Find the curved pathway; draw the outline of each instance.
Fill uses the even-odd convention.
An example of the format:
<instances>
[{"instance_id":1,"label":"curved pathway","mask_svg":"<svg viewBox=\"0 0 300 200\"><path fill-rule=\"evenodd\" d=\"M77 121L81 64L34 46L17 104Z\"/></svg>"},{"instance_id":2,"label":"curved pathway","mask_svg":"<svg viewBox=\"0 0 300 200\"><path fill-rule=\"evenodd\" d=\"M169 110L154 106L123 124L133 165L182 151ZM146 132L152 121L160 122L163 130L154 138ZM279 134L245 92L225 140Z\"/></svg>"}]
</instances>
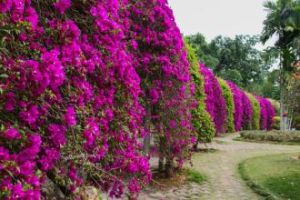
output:
<instances>
[{"instance_id":1,"label":"curved pathway","mask_svg":"<svg viewBox=\"0 0 300 200\"><path fill-rule=\"evenodd\" d=\"M261 199L261 197L254 193L245 183L240 177L238 173L238 164L242 161L248 158L270 154L291 153L295 153L300 152L300 145L285 145L262 143L255 143L235 141L232 139L238 135L236 134L231 134L221 138L216 138L212 144L208 145L208 147L219 150L213 153L195 153L193 157L193 164L192 168L199 171L207 176L207 182L201 185L191 183L178 188L173 188L166 191L154 191L150 189L146 190L141 194L140 199L151 200L182 200L186 199L221 200L254 200Z\"/></svg>"}]
</instances>

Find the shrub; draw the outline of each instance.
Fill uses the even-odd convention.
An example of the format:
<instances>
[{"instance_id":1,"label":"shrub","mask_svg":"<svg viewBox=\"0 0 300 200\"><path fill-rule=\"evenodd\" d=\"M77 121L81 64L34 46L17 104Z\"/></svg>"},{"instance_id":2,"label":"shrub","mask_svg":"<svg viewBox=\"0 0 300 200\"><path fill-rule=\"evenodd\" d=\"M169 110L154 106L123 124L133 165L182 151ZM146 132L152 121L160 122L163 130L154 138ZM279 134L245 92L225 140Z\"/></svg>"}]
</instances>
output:
<instances>
[{"instance_id":1,"label":"shrub","mask_svg":"<svg viewBox=\"0 0 300 200\"><path fill-rule=\"evenodd\" d=\"M143 101L147 104L151 105L152 121L161 141L159 143L160 156L159 169L165 168L168 176L172 174L173 170L173 163L175 160L180 168L183 164L183 161L190 157L189 150L189 146L196 140L193 136L194 129L192 123L192 110L196 107L197 103L194 98L194 90L191 76L190 75L186 49L184 45L183 39L175 22L173 14L166 1L148 0L144 1L134 0L129 0L129 5L128 10L130 14L129 21L130 29L127 34L127 38L132 39L131 44L131 51L134 55L134 60L137 71L142 80L141 84L143 91ZM166 163L163 162L165 157Z\"/></svg>"},{"instance_id":2,"label":"shrub","mask_svg":"<svg viewBox=\"0 0 300 200\"><path fill-rule=\"evenodd\" d=\"M255 130L259 130L260 128L260 105L256 98L252 94L248 93L247 94L247 95L251 103L252 111L253 112L252 119L251 128L249 129Z\"/></svg>"},{"instance_id":3,"label":"shrub","mask_svg":"<svg viewBox=\"0 0 300 200\"><path fill-rule=\"evenodd\" d=\"M234 114L234 121L235 129L236 131L240 131L242 126L243 114L242 94L241 90L233 83L229 81L227 81L228 85L229 85L233 95L234 103L234 109L235 107Z\"/></svg>"},{"instance_id":4,"label":"shrub","mask_svg":"<svg viewBox=\"0 0 300 200\"><path fill-rule=\"evenodd\" d=\"M223 96L221 87L220 86L217 79L214 75L212 71L204 66L202 63L200 66L200 71L204 78L204 89L206 96L205 102L206 106L206 109L210 115L215 125L216 130L217 134L224 133L225 131L225 124L227 120L226 106L226 102Z\"/></svg>"},{"instance_id":5,"label":"shrub","mask_svg":"<svg viewBox=\"0 0 300 200\"><path fill-rule=\"evenodd\" d=\"M195 97L198 102L198 107L192 111L193 118L192 121L195 128L196 129L197 139L198 142L211 142L215 132L215 129L210 116L208 112L205 109L205 102L204 83L203 78L200 73L199 68L199 66L197 58L193 49L188 43L186 40L186 46L188 54L188 58L190 65L190 72L192 76L194 82L195 88Z\"/></svg>"},{"instance_id":6,"label":"shrub","mask_svg":"<svg viewBox=\"0 0 300 200\"><path fill-rule=\"evenodd\" d=\"M279 130L280 130L280 116L277 116L273 117L272 129Z\"/></svg>"},{"instance_id":7,"label":"shrub","mask_svg":"<svg viewBox=\"0 0 300 200\"><path fill-rule=\"evenodd\" d=\"M265 141L284 142L294 142L299 143L300 141L300 132L298 131L285 131L285 132L273 130L274 131L241 131L240 134L242 138L251 140L260 141Z\"/></svg>"},{"instance_id":8,"label":"shrub","mask_svg":"<svg viewBox=\"0 0 300 200\"><path fill-rule=\"evenodd\" d=\"M262 130L266 130L267 128L267 124L268 116L267 109L266 100L263 98L258 96L256 97L260 104L261 111L260 114L260 129Z\"/></svg>"},{"instance_id":9,"label":"shrub","mask_svg":"<svg viewBox=\"0 0 300 200\"><path fill-rule=\"evenodd\" d=\"M252 108L251 103L248 97L244 91L241 91L242 95L242 108L243 112L242 123L243 130L250 130L251 128L253 115L253 111Z\"/></svg>"},{"instance_id":10,"label":"shrub","mask_svg":"<svg viewBox=\"0 0 300 200\"><path fill-rule=\"evenodd\" d=\"M275 114L278 115L280 115L280 104L277 100L271 99L266 99L271 102L271 104L275 110Z\"/></svg>"},{"instance_id":11,"label":"shrub","mask_svg":"<svg viewBox=\"0 0 300 200\"><path fill-rule=\"evenodd\" d=\"M13 1L1 1L0 6L1 29L0 80L0 123L1 127L0 146L0 199L41 199L40 189L43 179L48 175L55 183L64 188L64 192L71 198L76 189L83 184L95 184L110 192L110 196L119 197L124 193L123 189L126 185L131 197L135 198L142 185L148 183L151 178L151 173L148 159L141 154L141 145L138 141L138 137L143 136L143 128L142 123L144 111L138 100L141 93L140 80L132 60L132 54L128 51L125 34L128 30L126 16L130 13L125 10L128 5L121 1L75 1L61 0L53 4L54 1Z\"/></svg>"},{"instance_id":12,"label":"shrub","mask_svg":"<svg viewBox=\"0 0 300 200\"><path fill-rule=\"evenodd\" d=\"M275 110L270 101L262 97L258 96L255 98L259 101L260 107L260 129L263 130L271 130L272 128L273 118L275 115Z\"/></svg>"},{"instance_id":13,"label":"shrub","mask_svg":"<svg viewBox=\"0 0 300 200\"><path fill-rule=\"evenodd\" d=\"M297 129L295 130L300 130L300 116L296 116L293 121L293 128Z\"/></svg>"},{"instance_id":14,"label":"shrub","mask_svg":"<svg viewBox=\"0 0 300 200\"><path fill-rule=\"evenodd\" d=\"M233 95L230 88L227 83L227 82L222 79L218 78L219 83L222 89L222 92L224 97L226 101L227 115L227 120L225 130L226 128L226 132L233 132L235 131L234 126L234 104Z\"/></svg>"}]
</instances>

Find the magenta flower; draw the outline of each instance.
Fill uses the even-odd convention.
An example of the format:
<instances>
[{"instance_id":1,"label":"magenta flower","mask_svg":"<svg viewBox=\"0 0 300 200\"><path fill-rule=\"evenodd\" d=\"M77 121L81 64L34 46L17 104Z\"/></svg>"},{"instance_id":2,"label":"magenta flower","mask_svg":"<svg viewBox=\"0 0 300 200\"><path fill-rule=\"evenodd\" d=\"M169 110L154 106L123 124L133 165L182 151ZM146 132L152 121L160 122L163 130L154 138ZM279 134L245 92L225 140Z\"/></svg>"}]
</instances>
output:
<instances>
[{"instance_id":1,"label":"magenta flower","mask_svg":"<svg viewBox=\"0 0 300 200\"><path fill-rule=\"evenodd\" d=\"M16 103L16 95L14 93L10 92L6 94L6 102L4 106L4 108L8 111L13 111L15 109Z\"/></svg>"},{"instance_id":2,"label":"magenta flower","mask_svg":"<svg viewBox=\"0 0 300 200\"><path fill-rule=\"evenodd\" d=\"M6 1L1 1L0 4L0 12L3 13L4 13L8 11L12 8L12 4L13 0L4 0Z\"/></svg>"},{"instance_id":3,"label":"magenta flower","mask_svg":"<svg viewBox=\"0 0 300 200\"><path fill-rule=\"evenodd\" d=\"M236 131L240 131L242 127L243 118L244 114L243 103L242 97L243 98L242 92L238 86L237 86L233 83L229 81L227 81L228 85L229 85L232 92L233 93L234 103L235 110L234 111L234 119L235 129Z\"/></svg>"},{"instance_id":4,"label":"magenta flower","mask_svg":"<svg viewBox=\"0 0 300 200\"><path fill-rule=\"evenodd\" d=\"M200 64L200 73L203 75L204 79L204 91L206 95L205 103L206 105L206 109L210 115L215 125L217 133L224 133L225 131L225 125L227 118L226 106L226 102L223 96L222 91L222 90L217 79L214 75L212 71L204 66L204 65Z\"/></svg>"},{"instance_id":5,"label":"magenta flower","mask_svg":"<svg viewBox=\"0 0 300 200\"><path fill-rule=\"evenodd\" d=\"M26 122L30 125L34 124L37 120L39 117L40 113L37 105L33 105L29 107L28 110L21 111L19 114L19 117L25 122Z\"/></svg>"},{"instance_id":6,"label":"magenta flower","mask_svg":"<svg viewBox=\"0 0 300 200\"><path fill-rule=\"evenodd\" d=\"M44 155L40 160L40 165L41 165L43 170L47 171L52 169L57 161L60 159L60 153L57 149L53 148L46 148L44 151Z\"/></svg>"},{"instance_id":7,"label":"magenta flower","mask_svg":"<svg viewBox=\"0 0 300 200\"><path fill-rule=\"evenodd\" d=\"M60 14L64 14L65 10L66 10L71 7L71 0L58 0L58 2L54 3L54 7L58 10Z\"/></svg>"},{"instance_id":8,"label":"magenta flower","mask_svg":"<svg viewBox=\"0 0 300 200\"><path fill-rule=\"evenodd\" d=\"M70 126L75 126L77 123L76 117L76 113L74 107L70 107L72 106L68 107L64 116L64 119L67 125Z\"/></svg>"},{"instance_id":9,"label":"magenta flower","mask_svg":"<svg viewBox=\"0 0 300 200\"><path fill-rule=\"evenodd\" d=\"M13 128L10 128L6 130L3 134L3 136L7 139L11 140L16 139L20 139L21 137L21 136L17 129Z\"/></svg>"},{"instance_id":10,"label":"magenta flower","mask_svg":"<svg viewBox=\"0 0 300 200\"><path fill-rule=\"evenodd\" d=\"M49 136L54 146L59 147L60 147L66 144L65 132L65 128L61 125L55 124L51 124L48 126Z\"/></svg>"}]
</instances>

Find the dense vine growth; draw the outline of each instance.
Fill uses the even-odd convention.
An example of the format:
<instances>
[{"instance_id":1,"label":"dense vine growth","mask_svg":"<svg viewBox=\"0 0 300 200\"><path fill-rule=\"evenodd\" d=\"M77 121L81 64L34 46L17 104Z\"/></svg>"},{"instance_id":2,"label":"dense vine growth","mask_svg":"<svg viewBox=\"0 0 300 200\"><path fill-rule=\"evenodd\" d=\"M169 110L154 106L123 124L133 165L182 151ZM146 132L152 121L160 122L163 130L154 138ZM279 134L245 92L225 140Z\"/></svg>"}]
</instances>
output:
<instances>
[{"instance_id":1,"label":"dense vine growth","mask_svg":"<svg viewBox=\"0 0 300 200\"><path fill-rule=\"evenodd\" d=\"M152 177L148 155L142 152L143 145L140 139L152 133L157 140L154 146L158 151L160 169L170 176L175 172L175 168L181 168L185 160L190 158L190 149L196 141L210 142L215 132L218 134L252 128L271 129L274 110L270 102L262 97L249 98L242 90L232 83L217 79L209 69L198 63L191 47L185 44L166 0L88 0L84 1L58 0L45 1L31 0L5 0L0 2L0 163L0 199L36 199L47 198L41 189L48 178L66 195L72 199L78 198L82 186L96 186L113 198L123 197L125 192L131 199L136 199L143 185L148 184Z\"/></svg>"}]
</instances>

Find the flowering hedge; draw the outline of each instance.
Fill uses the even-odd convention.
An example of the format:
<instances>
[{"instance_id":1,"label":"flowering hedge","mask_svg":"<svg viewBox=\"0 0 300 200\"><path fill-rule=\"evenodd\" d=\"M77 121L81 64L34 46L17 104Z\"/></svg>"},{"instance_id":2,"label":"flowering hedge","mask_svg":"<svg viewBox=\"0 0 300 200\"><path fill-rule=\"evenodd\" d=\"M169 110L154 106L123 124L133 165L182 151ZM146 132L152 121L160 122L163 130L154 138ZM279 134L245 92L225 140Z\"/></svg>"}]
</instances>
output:
<instances>
[{"instance_id":1,"label":"flowering hedge","mask_svg":"<svg viewBox=\"0 0 300 200\"><path fill-rule=\"evenodd\" d=\"M41 188L45 180L49 177L68 197L76 199L82 185L98 185L113 198L121 198L126 191L131 199L136 199L141 187L149 182L152 176L148 158L142 154L142 144L138 140L148 134L150 129L144 122L149 121L154 125L156 135L160 140L157 145L161 166L171 176L175 160L179 169L183 164L184 160L190 157L190 148L195 141L194 130L201 141L210 141L215 128L218 133L225 132L227 119L231 122L232 117L231 106L227 108L221 87L211 71L203 66L199 67L191 50L188 57L182 37L166 0L88 0L82 1L60 0L43 1L33 0L6 0L0 2L0 135L0 199L41 199ZM235 129L240 131L242 124L249 123L251 117L247 111L250 107L241 90L233 84L228 83L233 94ZM257 97L261 106L260 121L262 129L270 129L274 111L272 105L261 97Z\"/></svg>"},{"instance_id":2,"label":"flowering hedge","mask_svg":"<svg viewBox=\"0 0 300 200\"><path fill-rule=\"evenodd\" d=\"M236 131L240 131L242 127L243 115L243 110L242 95L242 91L233 83L229 81L227 82L230 87L233 94L234 102L234 108L235 106L234 115L234 121L235 129Z\"/></svg>"},{"instance_id":3,"label":"flowering hedge","mask_svg":"<svg viewBox=\"0 0 300 200\"><path fill-rule=\"evenodd\" d=\"M181 34L175 23L174 17L172 11L169 7L166 0L147 0L143 1L137 0L129 0L129 9L130 14L129 18L130 30L127 37L131 40L131 48L134 55L137 71L142 80L143 100L146 104L151 104L152 110L152 115L151 120L159 134L159 155L160 159L159 166L160 169L166 168L166 172L168 176L172 174L173 168L173 163L176 159L178 167L182 166L184 160L190 156L189 151L189 145L196 141L193 135L194 129L192 123L192 110L198 105L194 98L194 86L189 71L189 64L187 58L187 54ZM165 157L166 163L163 162Z\"/></svg>"},{"instance_id":4,"label":"flowering hedge","mask_svg":"<svg viewBox=\"0 0 300 200\"><path fill-rule=\"evenodd\" d=\"M253 112L251 102L248 97L244 91L242 91L242 101L243 111L242 126L243 130L250 130L251 128L253 116Z\"/></svg>"},{"instance_id":5,"label":"flowering hedge","mask_svg":"<svg viewBox=\"0 0 300 200\"><path fill-rule=\"evenodd\" d=\"M267 117L267 125L266 129L269 130L271 130L272 129L273 119L274 118L276 114L276 110L275 107L274 107L269 99L265 99L266 103Z\"/></svg>"},{"instance_id":6,"label":"flowering hedge","mask_svg":"<svg viewBox=\"0 0 300 200\"><path fill-rule=\"evenodd\" d=\"M255 130L259 130L260 128L260 105L256 98L255 97L255 96L249 93L246 93L251 103L252 110L253 116L252 114L252 119L251 128L249 129Z\"/></svg>"},{"instance_id":7,"label":"flowering hedge","mask_svg":"<svg viewBox=\"0 0 300 200\"><path fill-rule=\"evenodd\" d=\"M127 186L130 195L134 199L143 184L148 183L151 178L151 174L148 160L141 153L141 144L136 139L144 134L142 123L144 109L138 101L141 94L140 79L132 62L133 55L128 51L125 37L129 28L127 1L92 1L72 2L68 0L52 1L7 0L0 3L1 17L1 41L0 72L1 76L0 83L1 92L0 107L1 138L0 143L0 199L41 199L40 187L45 177L50 174L54 174L53 181L64 182L65 194L76 196L78 186L85 184L92 184L96 181L103 189L109 191L111 197L120 197L123 193L123 187ZM86 180L85 177L93 177L94 181Z\"/></svg>"},{"instance_id":8,"label":"flowering hedge","mask_svg":"<svg viewBox=\"0 0 300 200\"><path fill-rule=\"evenodd\" d=\"M187 40L185 44L188 54L188 58L190 65L190 72L192 76L194 82L195 88L195 97L198 102L198 107L192 111L192 116L193 116L192 120L197 136L197 141L200 142L206 142L204 143L211 142L211 141L215 133L215 130L213 122L212 122L210 114L206 111L205 100L206 96L204 92L204 83L203 76L200 74L198 61L196 57L195 53L193 49L188 43ZM194 146L197 147L197 145Z\"/></svg>"},{"instance_id":9,"label":"flowering hedge","mask_svg":"<svg viewBox=\"0 0 300 200\"><path fill-rule=\"evenodd\" d=\"M216 78L211 70L207 68L202 64L200 64L200 70L204 78L204 91L206 95L205 104L206 102L206 109L210 114L213 121L215 125L216 131L218 133L224 133L225 131L227 118L226 107L226 102L222 93L222 90L218 82L217 78Z\"/></svg>"},{"instance_id":10,"label":"flowering hedge","mask_svg":"<svg viewBox=\"0 0 300 200\"><path fill-rule=\"evenodd\" d=\"M225 127L226 132L231 132L229 133L235 132L234 119L234 111L235 109L234 104L234 100L232 92L227 82L220 78L218 78L219 83L222 89L222 93L226 101L227 114L226 129Z\"/></svg>"}]
</instances>

